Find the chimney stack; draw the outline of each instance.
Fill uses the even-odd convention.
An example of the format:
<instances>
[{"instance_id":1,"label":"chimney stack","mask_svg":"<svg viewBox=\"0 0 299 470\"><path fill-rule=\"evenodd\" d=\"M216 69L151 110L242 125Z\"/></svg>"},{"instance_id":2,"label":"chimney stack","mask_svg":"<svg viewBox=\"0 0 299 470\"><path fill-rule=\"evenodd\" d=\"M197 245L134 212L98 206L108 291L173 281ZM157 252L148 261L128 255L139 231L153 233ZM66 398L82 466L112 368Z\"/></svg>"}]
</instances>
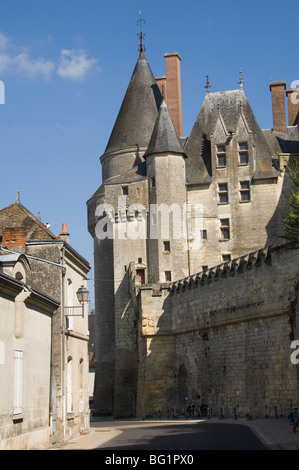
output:
<instances>
[{"instance_id":1,"label":"chimney stack","mask_svg":"<svg viewBox=\"0 0 299 470\"><path fill-rule=\"evenodd\" d=\"M285 98L286 84L284 81L279 81L275 82L270 82L270 89L272 96L273 125L273 130L277 132L283 133L287 133L286 114L286 102Z\"/></svg>"},{"instance_id":2,"label":"chimney stack","mask_svg":"<svg viewBox=\"0 0 299 470\"><path fill-rule=\"evenodd\" d=\"M59 234L60 238L68 243L69 243L69 235L70 235L67 230L67 224L64 223L62 226L62 232Z\"/></svg>"},{"instance_id":3,"label":"chimney stack","mask_svg":"<svg viewBox=\"0 0 299 470\"><path fill-rule=\"evenodd\" d=\"M290 126L294 126L298 123L299 113L299 88L291 88L286 91L286 93L288 101L288 125Z\"/></svg>"},{"instance_id":4,"label":"chimney stack","mask_svg":"<svg viewBox=\"0 0 299 470\"><path fill-rule=\"evenodd\" d=\"M181 59L177 51L172 53L167 53L164 55L166 63L166 96L164 96L166 103L176 131L179 138L184 136L183 135L182 103L181 84L180 63ZM163 86L165 83L163 81Z\"/></svg>"}]
</instances>

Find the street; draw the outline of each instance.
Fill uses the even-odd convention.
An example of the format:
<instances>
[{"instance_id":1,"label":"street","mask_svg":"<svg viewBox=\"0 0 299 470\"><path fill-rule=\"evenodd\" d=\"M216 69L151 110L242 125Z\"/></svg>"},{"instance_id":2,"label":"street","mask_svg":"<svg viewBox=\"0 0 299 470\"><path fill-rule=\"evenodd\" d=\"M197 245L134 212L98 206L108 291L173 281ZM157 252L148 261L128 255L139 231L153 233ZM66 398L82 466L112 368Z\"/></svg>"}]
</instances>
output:
<instances>
[{"instance_id":1,"label":"street","mask_svg":"<svg viewBox=\"0 0 299 470\"><path fill-rule=\"evenodd\" d=\"M121 433L114 438L96 448L98 450L112 451L114 452L127 450L142 451L147 450L160 451L203 450L268 450L249 427L235 424L203 422L185 422L183 423L156 423L144 425L138 425L124 426Z\"/></svg>"}]
</instances>

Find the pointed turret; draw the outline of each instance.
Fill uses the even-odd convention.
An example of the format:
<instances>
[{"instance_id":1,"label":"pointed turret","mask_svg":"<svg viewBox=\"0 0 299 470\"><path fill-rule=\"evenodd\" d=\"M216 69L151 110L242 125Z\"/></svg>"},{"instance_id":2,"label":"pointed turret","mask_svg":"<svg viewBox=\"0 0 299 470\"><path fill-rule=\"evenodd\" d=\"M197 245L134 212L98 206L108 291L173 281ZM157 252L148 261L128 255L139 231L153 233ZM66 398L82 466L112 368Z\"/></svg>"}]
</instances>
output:
<instances>
[{"instance_id":1,"label":"pointed turret","mask_svg":"<svg viewBox=\"0 0 299 470\"><path fill-rule=\"evenodd\" d=\"M103 166L103 181L113 176L116 176L128 170L134 166L136 150L140 153L144 152L148 145L155 123L158 114L158 110L162 101L162 97L143 50L141 50L127 90L114 126L104 154L101 158ZM115 155L120 156L124 156L126 162L120 163L119 158L110 166L105 158ZM109 164L111 160L109 157Z\"/></svg>"},{"instance_id":2,"label":"pointed turret","mask_svg":"<svg viewBox=\"0 0 299 470\"><path fill-rule=\"evenodd\" d=\"M166 153L184 154L182 149L175 129L166 104L164 100L160 108L159 112L150 141L148 148L144 154L144 158L152 154Z\"/></svg>"},{"instance_id":3,"label":"pointed turret","mask_svg":"<svg viewBox=\"0 0 299 470\"><path fill-rule=\"evenodd\" d=\"M148 269L149 282L168 282L188 276L188 255L185 246L184 229L185 217L184 210L186 203L185 155L182 149L166 104L164 101L160 108L159 112L147 151L144 155L147 169L147 176L149 180L149 189L148 198L151 209L150 234L148 241L149 258Z\"/></svg>"}]
</instances>

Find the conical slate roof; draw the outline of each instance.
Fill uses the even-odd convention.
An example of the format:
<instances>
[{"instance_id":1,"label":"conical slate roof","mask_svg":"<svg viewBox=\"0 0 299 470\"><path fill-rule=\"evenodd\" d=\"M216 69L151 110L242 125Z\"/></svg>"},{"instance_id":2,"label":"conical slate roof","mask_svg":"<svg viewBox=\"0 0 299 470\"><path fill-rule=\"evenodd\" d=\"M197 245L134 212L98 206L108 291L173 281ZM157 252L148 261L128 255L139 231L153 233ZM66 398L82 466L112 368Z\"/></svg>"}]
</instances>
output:
<instances>
[{"instance_id":1,"label":"conical slate roof","mask_svg":"<svg viewBox=\"0 0 299 470\"><path fill-rule=\"evenodd\" d=\"M150 139L157 116L160 105L162 101L162 97L152 72L143 51L141 51L139 56L123 101L106 149L105 153L137 146L143 147L147 147Z\"/></svg>"},{"instance_id":2,"label":"conical slate roof","mask_svg":"<svg viewBox=\"0 0 299 470\"><path fill-rule=\"evenodd\" d=\"M144 159L151 154L168 153L177 153L184 154L181 146L166 104L164 100L160 107L160 108L152 134L149 145L144 155Z\"/></svg>"}]
</instances>

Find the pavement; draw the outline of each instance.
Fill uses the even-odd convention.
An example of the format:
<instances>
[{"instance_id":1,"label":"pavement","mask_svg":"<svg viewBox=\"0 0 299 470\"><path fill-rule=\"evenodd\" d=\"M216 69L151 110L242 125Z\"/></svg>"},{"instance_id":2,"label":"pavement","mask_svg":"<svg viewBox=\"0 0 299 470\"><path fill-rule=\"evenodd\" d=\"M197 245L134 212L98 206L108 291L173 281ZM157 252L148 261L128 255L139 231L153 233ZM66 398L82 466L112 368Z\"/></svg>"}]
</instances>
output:
<instances>
[{"instance_id":1,"label":"pavement","mask_svg":"<svg viewBox=\"0 0 299 470\"><path fill-rule=\"evenodd\" d=\"M49 450L92 450L107 442L122 433L125 428L132 427L147 427L155 425L164 426L179 424L184 422L201 423L213 423L232 424L249 426L263 444L270 450L299 450L299 427L296 434L293 431L293 426L287 418L275 418L255 419L249 420L245 418L238 418L237 420L227 419L222 420L217 418L192 420L185 421L181 420L147 420L145 421L136 419L128 420L119 420L95 418L91 417L90 432L71 439L63 445L54 445Z\"/></svg>"}]
</instances>

